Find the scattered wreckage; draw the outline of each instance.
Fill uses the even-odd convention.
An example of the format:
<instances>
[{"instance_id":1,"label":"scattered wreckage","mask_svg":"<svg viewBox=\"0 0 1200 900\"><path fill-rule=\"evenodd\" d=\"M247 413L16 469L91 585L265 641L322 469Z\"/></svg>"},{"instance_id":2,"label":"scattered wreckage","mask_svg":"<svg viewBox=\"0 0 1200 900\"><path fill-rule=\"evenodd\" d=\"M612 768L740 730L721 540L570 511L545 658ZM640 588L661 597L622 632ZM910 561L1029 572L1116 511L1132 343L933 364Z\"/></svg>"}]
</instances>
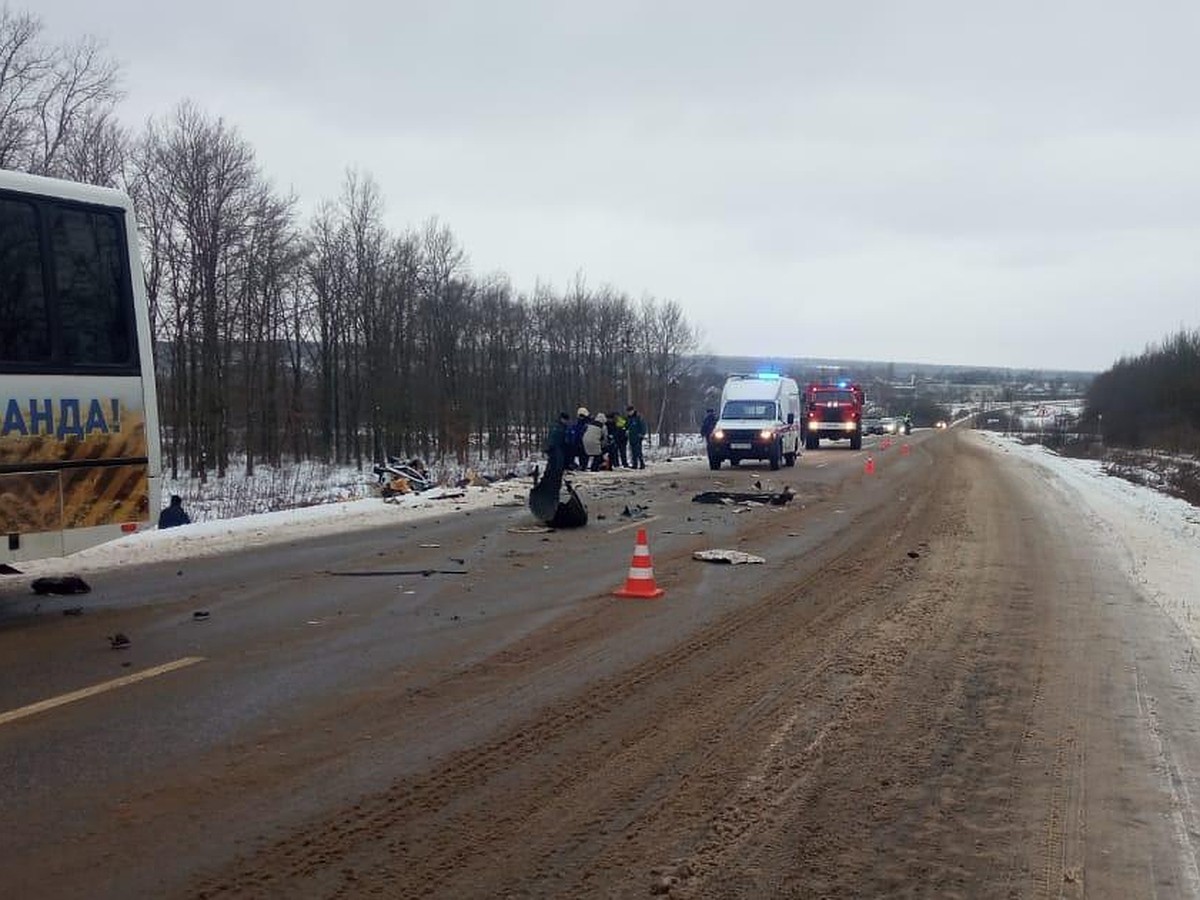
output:
<instances>
[{"instance_id":1,"label":"scattered wreckage","mask_svg":"<svg viewBox=\"0 0 1200 900\"><path fill-rule=\"evenodd\" d=\"M551 528L576 528L585 526L588 521L588 511L582 500L571 483L564 481L564 468L552 459L544 474L539 479L539 469L534 469L534 487L529 491L528 505L532 514ZM564 487L568 497L564 500L560 498Z\"/></svg>"},{"instance_id":2,"label":"scattered wreckage","mask_svg":"<svg viewBox=\"0 0 1200 900\"><path fill-rule=\"evenodd\" d=\"M426 491L436 486L436 482L418 461L404 462L397 458L389 456L385 463L375 465L373 470L377 477L381 492L385 499L395 495Z\"/></svg>"},{"instance_id":3,"label":"scattered wreckage","mask_svg":"<svg viewBox=\"0 0 1200 900\"><path fill-rule=\"evenodd\" d=\"M764 557L737 550L720 549L693 551L693 560L733 565L748 564L763 564L767 561Z\"/></svg>"},{"instance_id":4,"label":"scattered wreckage","mask_svg":"<svg viewBox=\"0 0 1200 900\"><path fill-rule=\"evenodd\" d=\"M782 506L788 503L796 496L789 486L785 486L782 491L758 491L748 492L726 491L705 491L693 496L692 502L710 504L722 504L726 505L742 503L776 506Z\"/></svg>"}]
</instances>

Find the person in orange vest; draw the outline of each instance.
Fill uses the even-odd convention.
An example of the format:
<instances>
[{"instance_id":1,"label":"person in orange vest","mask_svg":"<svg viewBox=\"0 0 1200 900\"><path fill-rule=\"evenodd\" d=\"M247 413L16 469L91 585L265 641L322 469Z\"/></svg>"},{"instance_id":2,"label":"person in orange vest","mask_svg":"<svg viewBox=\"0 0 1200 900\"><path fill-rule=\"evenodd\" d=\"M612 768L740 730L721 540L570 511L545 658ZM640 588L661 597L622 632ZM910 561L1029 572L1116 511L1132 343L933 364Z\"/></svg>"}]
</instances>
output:
<instances>
[{"instance_id":1,"label":"person in orange vest","mask_svg":"<svg viewBox=\"0 0 1200 900\"><path fill-rule=\"evenodd\" d=\"M628 439L625 416L613 410L608 416L609 430L613 445L610 456L611 468L628 467L627 454Z\"/></svg>"}]
</instances>

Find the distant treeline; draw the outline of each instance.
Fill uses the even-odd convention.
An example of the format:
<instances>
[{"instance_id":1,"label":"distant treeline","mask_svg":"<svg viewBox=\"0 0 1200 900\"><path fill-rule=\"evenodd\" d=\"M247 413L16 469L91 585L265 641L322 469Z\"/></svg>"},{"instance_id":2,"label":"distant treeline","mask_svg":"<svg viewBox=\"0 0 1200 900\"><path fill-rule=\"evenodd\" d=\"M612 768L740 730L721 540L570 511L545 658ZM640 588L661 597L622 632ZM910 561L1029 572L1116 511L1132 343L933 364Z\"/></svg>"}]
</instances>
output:
<instances>
[{"instance_id":1,"label":"distant treeline","mask_svg":"<svg viewBox=\"0 0 1200 900\"><path fill-rule=\"evenodd\" d=\"M1200 452L1200 330L1182 330L1134 358L1122 358L1110 369L1096 376L1088 393L1085 420L1095 426L1108 444L1134 449L1158 449L1196 454Z\"/></svg>"}]
</instances>

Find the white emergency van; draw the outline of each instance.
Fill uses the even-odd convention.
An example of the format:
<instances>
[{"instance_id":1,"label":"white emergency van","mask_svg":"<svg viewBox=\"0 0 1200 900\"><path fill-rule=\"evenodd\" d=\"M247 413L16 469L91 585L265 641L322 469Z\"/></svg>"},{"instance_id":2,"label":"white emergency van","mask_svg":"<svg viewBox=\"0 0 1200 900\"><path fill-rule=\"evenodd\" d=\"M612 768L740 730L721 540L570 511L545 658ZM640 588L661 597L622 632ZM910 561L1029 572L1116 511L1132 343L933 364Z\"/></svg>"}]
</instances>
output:
<instances>
[{"instance_id":1,"label":"white emergency van","mask_svg":"<svg viewBox=\"0 0 1200 900\"><path fill-rule=\"evenodd\" d=\"M710 469L717 470L726 459L734 467L745 459L767 460L772 470L777 470L781 463L792 467L801 452L801 392L795 380L776 374L730 374L723 388L718 422L706 441Z\"/></svg>"}]
</instances>

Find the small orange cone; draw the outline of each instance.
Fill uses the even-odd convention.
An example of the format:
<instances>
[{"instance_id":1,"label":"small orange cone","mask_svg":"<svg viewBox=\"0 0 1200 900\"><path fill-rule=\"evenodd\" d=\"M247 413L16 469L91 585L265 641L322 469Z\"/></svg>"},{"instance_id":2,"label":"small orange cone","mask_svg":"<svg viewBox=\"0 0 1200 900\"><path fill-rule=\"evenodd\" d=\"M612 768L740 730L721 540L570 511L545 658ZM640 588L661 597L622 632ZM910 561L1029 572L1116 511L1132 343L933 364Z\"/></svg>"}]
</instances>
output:
<instances>
[{"instance_id":1,"label":"small orange cone","mask_svg":"<svg viewBox=\"0 0 1200 900\"><path fill-rule=\"evenodd\" d=\"M638 529L637 539L625 587L614 592L615 597L653 599L663 596L665 591L656 586L651 557L645 529Z\"/></svg>"},{"instance_id":2,"label":"small orange cone","mask_svg":"<svg viewBox=\"0 0 1200 900\"><path fill-rule=\"evenodd\" d=\"M892 443L891 438L884 438L880 445L880 450L885 450L889 449Z\"/></svg>"},{"instance_id":3,"label":"small orange cone","mask_svg":"<svg viewBox=\"0 0 1200 900\"><path fill-rule=\"evenodd\" d=\"M866 461L864 470L865 474L870 475L875 474L875 462L872 456L868 456Z\"/></svg>"},{"instance_id":4,"label":"small orange cone","mask_svg":"<svg viewBox=\"0 0 1200 900\"><path fill-rule=\"evenodd\" d=\"M901 455L907 456L910 452L910 445L906 443L906 444L902 445L901 450Z\"/></svg>"}]
</instances>

